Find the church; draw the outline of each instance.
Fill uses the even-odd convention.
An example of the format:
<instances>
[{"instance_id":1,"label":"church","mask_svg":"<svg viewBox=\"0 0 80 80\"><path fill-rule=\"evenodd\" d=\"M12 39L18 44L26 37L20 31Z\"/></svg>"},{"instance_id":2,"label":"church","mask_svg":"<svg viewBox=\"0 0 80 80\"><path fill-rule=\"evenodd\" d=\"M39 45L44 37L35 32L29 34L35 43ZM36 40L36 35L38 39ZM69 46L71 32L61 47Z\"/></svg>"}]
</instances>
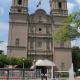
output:
<instances>
[{"instance_id":1,"label":"church","mask_svg":"<svg viewBox=\"0 0 80 80\"><path fill-rule=\"evenodd\" d=\"M56 30L57 29L62 26L64 21L68 15L67 4L67 0L50 0L50 14L46 14L48 13L44 10L42 9L37 9L34 13L30 14L29 15L28 8L28 0L12 0L12 4L9 15L9 34L8 41L7 52L8 56L13 57L31 57L33 61L38 61L36 60L43 59L41 60L47 59L53 61L58 69L61 70L69 70L70 67L72 63L71 45L70 41L67 41L63 43L56 43L54 40L54 34ZM38 6L39 6L41 2L40 1Z\"/></svg>"}]
</instances>

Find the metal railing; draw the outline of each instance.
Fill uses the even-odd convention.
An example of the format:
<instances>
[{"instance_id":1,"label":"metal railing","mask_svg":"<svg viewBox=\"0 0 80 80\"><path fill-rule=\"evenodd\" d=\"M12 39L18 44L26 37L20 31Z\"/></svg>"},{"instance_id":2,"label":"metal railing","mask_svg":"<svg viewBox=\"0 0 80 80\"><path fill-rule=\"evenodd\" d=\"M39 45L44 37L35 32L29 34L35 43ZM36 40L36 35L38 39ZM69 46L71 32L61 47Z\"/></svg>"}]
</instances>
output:
<instances>
[{"instance_id":1,"label":"metal railing","mask_svg":"<svg viewBox=\"0 0 80 80\"><path fill-rule=\"evenodd\" d=\"M38 77L40 77L40 76L36 74L36 71L28 69L0 69L0 80L27 80L34 79Z\"/></svg>"},{"instance_id":2,"label":"metal railing","mask_svg":"<svg viewBox=\"0 0 80 80\"><path fill-rule=\"evenodd\" d=\"M20 68L22 69L9 69L5 68L7 69L1 68L0 69L0 80L42 80L41 75L41 71L40 70L36 70L24 69ZM47 80L51 80L51 74L49 73L47 73ZM56 79L55 78L52 80L70 80L67 78L62 78L58 79L60 78Z\"/></svg>"}]
</instances>

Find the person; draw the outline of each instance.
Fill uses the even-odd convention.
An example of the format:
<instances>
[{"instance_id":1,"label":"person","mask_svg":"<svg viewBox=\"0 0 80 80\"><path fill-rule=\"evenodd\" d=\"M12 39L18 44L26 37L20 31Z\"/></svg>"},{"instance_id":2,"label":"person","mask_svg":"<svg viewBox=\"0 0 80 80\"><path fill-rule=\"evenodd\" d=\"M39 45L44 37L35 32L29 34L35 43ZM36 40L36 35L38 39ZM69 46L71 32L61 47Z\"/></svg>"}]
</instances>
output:
<instances>
[{"instance_id":1,"label":"person","mask_svg":"<svg viewBox=\"0 0 80 80\"><path fill-rule=\"evenodd\" d=\"M47 68L45 67L44 66L41 70L41 80L45 79L46 80L47 80Z\"/></svg>"}]
</instances>

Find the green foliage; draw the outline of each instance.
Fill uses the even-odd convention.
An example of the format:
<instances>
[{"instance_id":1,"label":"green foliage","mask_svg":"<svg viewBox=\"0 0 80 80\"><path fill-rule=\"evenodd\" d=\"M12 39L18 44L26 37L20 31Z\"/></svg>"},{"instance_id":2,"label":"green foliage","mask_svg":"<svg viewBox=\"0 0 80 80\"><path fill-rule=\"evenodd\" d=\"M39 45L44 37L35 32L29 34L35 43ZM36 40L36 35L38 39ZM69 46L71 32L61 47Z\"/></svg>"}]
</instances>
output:
<instances>
[{"instance_id":1,"label":"green foliage","mask_svg":"<svg viewBox=\"0 0 80 80\"><path fill-rule=\"evenodd\" d=\"M78 47L73 47L72 50L72 59L74 67L74 71L77 72L77 71L80 67L80 48Z\"/></svg>"},{"instance_id":2,"label":"green foliage","mask_svg":"<svg viewBox=\"0 0 80 80\"><path fill-rule=\"evenodd\" d=\"M19 58L17 61L18 68L23 68L23 64L24 64L24 68L30 68L32 64L32 62L31 58Z\"/></svg>"},{"instance_id":3,"label":"green foliage","mask_svg":"<svg viewBox=\"0 0 80 80\"><path fill-rule=\"evenodd\" d=\"M0 54L3 54L3 50L0 50Z\"/></svg>"},{"instance_id":4,"label":"green foliage","mask_svg":"<svg viewBox=\"0 0 80 80\"><path fill-rule=\"evenodd\" d=\"M57 42L63 42L69 40L74 40L75 38L80 36L80 33L78 31L78 27L80 27L80 12L76 12L71 14L66 18L66 20L64 22L63 26L61 26L57 29L56 30L54 34L54 40Z\"/></svg>"},{"instance_id":5,"label":"green foliage","mask_svg":"<svg viewBox=\"0 0 80 80\"><path fill-rule=\"evenodd\" d=\"M23 68L23 62L24 64L24 68L30 68L32 64L32 62L31 58L20 58L8 57L4 55L1 54L0 57L0 68L3 68L5 64L6 65L18 65L17 69L18 68Z\"/></svg>"},{"instance_id":6,"label":"green foliage","mask_svg":"<svg viewBox=\"0 0 80 80\"><path fill-rule=\"evenodd\" d=\"M6 56L1 54L0 55L0 67L1 69L4 65L5 63L6 65Z\"/></svg>"},{"instance_id":7,"label":"green foliage","mask_svg":"<svg viewBox=\"0 0 80 80\"><path fill-rule=\"evenodd\" d=\"M11 57L7 57L6 60L6 64L9 65L16 65L17 62L17 58Z\"/></svg>"}]
</instances>

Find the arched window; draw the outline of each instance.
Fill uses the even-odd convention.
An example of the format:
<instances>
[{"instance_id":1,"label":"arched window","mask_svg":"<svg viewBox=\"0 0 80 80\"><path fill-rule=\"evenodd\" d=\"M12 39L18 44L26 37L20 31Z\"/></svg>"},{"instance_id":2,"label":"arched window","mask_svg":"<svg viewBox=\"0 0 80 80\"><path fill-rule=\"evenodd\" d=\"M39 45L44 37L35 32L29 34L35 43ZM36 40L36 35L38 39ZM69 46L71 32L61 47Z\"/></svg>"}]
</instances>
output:
<instances>
[{"instance_id":1,"label":"arched window","mask_svg":"<svg viewBox=\"0 0 80 80\"><path fill-rule=\"evenodd\" d=\"M18 4L21 5L22 4L22 0L18 0Z\"/></svg>"},{"instance_id":2,"label":"arched window","mask_svg":"<svg viewBox=\"0 0 80 80\"><path fill-rule=\"evenodd\" d=\"M42 40L38 40L36 44L37 49L38 48L42 48Z\"/></svg>"},{"instance_id":3,"label":"arched window","mask_svg":"<svg viewBox=\"0 0 80 80\"><path fill-rule=\"evenodd\" d=\"M62 7L62 3L60 1L58 4L59 9L63 8Z\"/></svg>"},{"instance_id":4,"label":"arched window","mask_svg":"<svg viewBox=\"0 0 80 80\"><path fill-rule=\"evenodd\" d=\"M17 38L16 37L15 46L19 46L20 40L21 39Z\"/></svg>"}]
</instances>

